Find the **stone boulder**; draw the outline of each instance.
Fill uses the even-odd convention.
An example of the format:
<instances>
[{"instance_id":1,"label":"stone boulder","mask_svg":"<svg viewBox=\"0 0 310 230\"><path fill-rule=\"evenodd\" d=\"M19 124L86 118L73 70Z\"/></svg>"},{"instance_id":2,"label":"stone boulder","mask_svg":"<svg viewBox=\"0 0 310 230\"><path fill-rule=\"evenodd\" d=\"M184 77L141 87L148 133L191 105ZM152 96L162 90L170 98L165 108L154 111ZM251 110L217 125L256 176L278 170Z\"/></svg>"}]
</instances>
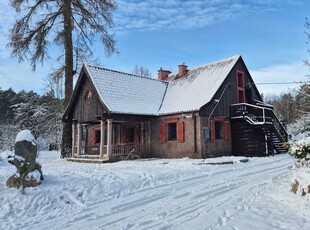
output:
<instances>
[{"instance_id":1,"label":"stone boulder","mask_svg":"<svg viewBox=\"0 0 310 230\"><path fill-rule=\"evenodd\" d=\"M25 188L26 187L34 187L40 184L44 178L43 179L43 174L40 165L36 163L37 149L36 141L30 130L23 130L17 135L15 143L15 153L13 163L17 167L17 172L8 179L6 183L8 187L13 187L17 188L21 187Z\"/></svg>"},{"instance_id":2,"label":"stone boulder","mask_svg":"<svg viewBox=\"0 0 310 230\"><path fill-rule=\"evenodd\" d=\"M29 171L33 171L35 169L37 150L37 146L30 142L26 140L22 140L24 141L16 142L15 145L15 154L14 158L13 163L17 168L21 166L23 163L27 163L28 165L28 169Z\"/></svg>"}]
</instances>

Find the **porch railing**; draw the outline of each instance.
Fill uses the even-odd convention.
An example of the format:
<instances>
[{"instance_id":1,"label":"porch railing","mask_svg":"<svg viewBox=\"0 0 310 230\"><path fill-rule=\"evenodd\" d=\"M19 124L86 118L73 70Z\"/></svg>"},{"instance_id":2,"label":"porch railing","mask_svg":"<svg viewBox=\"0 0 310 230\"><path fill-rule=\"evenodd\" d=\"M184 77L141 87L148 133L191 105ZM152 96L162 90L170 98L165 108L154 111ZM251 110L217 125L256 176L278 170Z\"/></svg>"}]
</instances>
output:
<instances>
[{"instance_id":1,"label":"porch railing","mask_svg":"<svg viewBox=\"0 0 310 230\"><path fill-rule=\"evenodd\" d=\"M137 155L142 158L143 158L147 157L150 151L150 145L148 144L116 144L112 145L112 157L126 156L130 153ZM98 145L93 145L89 146L82 146L81 149L81 156L84 155L100 155L100 146ZM107 154L107 145L104 145L103 154ZM78 153L77 152L77 147L74 147L74 154Z\"/></svg>"},{"instance_id":2,"label":"porch railing","mask_svg":"<svg viewBox=\"0 0 310 230\"><path fill-rule=\"evenodd\" d=\"M87 155L99 155L100 153L100 145L90 145L92 146L88 146L82 147L82 152L83 150L84 148L84 154ZM103 153L105 154L107 152L107 148L105 145L104 148Z\"/></svg>"},{"instance_id":3,"label":"porch railing","mask_svg":"<svg viewBox=\"0 0 310 230\"><path fill-rule=\"evenodd\" d=\"M150 147L148 144L118 144L116 145L112 145L112 157L123 156L125 156L131 153L138 156L143 158L147 157L148 153L149 153Z\"/></svg>"},{"instance_id":4,"label":"porch railing","mask_svg":"<svg viewBox=\"0 0 310 230\"><path fill-rule=\"evenodd\" d=\"M252 124L272 124L273 122L273 110L269 108L253 105L245 103L241 103L239 104L234 104L230 106L230 115L231 119L243 118Z\"/></svg>"}]
</instances>

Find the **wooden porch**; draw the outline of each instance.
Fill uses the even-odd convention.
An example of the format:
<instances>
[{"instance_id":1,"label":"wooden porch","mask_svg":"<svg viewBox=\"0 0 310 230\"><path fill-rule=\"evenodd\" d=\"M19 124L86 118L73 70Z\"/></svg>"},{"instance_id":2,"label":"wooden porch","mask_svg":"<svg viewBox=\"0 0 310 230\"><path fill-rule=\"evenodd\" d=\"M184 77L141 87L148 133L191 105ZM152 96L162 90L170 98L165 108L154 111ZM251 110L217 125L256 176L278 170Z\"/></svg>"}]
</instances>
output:
<instances>
[{"instance_id":1,"label":"wooden porch","mask_svg":"<svg viewBox=\"0 0 310 230\"><path fill-rule=\"evenodd\" d=\"M138 156L140 158L144 158L148 157L148 154L150 150L150 146L147 144L113 144L112 147L111 157L114 158L118 158L124 156L126 156L131 153ZM81 152L79 155L77 151L77 146L74 147L73 157L81 157L85 156L85 157L89 156L96 157L100 158L100 146L95 145L91 146L82 146L81 148ZM107 153L107 145L103 145L103 153L102 158L106 158L108 154Z\"/></svg>"},{"instance_id":2,"label":"wooden porch","mask_svg":"<svg viewBox=\"0 0 310 230\"><path fill-rule=\"evenodd\" d=\"M150 150L150 137L149 132L150 126L150 122L137 122L115 121L111 119L101 120L100 123L73 123L72 128L72 157L68 160L74 161L100 163L119 160L128 158L128 155L135 158L145 158L149 156ZM146 132L145 126L147 126L148 132Z\"/></svg>"}]
</instances>

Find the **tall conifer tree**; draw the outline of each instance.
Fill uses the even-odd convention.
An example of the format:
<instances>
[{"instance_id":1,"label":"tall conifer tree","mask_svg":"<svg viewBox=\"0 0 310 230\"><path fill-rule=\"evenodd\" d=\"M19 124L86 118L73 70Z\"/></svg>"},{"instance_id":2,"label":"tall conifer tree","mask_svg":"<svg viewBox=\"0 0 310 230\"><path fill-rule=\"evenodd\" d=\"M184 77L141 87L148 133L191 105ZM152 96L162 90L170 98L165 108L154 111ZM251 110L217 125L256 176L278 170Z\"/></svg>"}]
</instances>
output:
<instances>
[{"instance_id":1,"label":"tall conifer tree","mask_svg":"<svg viewBox=\"0 0 310 230\"><path fill-rule=\"evenodd\" d=\"M116 8L116 4L111 0L10 0L11 5L21 16L15 23L10 32L10 41L8 46L12 48L12 56L17 57L19 61L30 60L34 71L38 62L43 63L45 59L49 57L48 51L52 44L57 45L61 53L58 58L60 61L60 66L54 73L55 77L65 76L65 84L64 107L66 107L73 91L73 77L81 60L93 54L93 42L98 38L103 42L107 56L116 52L114 37L108 31L114 27L112 13ZM61 154L64 158L69 155L71 151L72 140L71 133L71 125L64 122Z\"/></svg>"}]
</instances>

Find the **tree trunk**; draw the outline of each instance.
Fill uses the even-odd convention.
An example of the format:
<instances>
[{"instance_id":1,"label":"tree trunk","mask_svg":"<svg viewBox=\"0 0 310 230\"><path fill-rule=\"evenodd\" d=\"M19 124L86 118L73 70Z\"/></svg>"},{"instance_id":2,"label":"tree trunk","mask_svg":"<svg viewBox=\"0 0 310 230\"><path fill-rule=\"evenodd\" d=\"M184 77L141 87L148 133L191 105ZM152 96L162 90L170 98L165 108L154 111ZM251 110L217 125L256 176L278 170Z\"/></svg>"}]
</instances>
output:
<instances>
[{"instance_id":1,"label":"tree trunk","mask_svg":"<svg viewBox=\"0 0 310 230\"><path fill-rule=\"evenodd\" d=\"M72 32L72 17L71 4L71 0L64 0L63 6L64 12L64 38L65 60L65 89L64 108L68 107L67 106L73 91L73 55ZM64 122L63 125L62 143L61 152L61 156L66 157L71 155L72 145L72 126L69 122Z\"/></svg>"}]
</instances>

